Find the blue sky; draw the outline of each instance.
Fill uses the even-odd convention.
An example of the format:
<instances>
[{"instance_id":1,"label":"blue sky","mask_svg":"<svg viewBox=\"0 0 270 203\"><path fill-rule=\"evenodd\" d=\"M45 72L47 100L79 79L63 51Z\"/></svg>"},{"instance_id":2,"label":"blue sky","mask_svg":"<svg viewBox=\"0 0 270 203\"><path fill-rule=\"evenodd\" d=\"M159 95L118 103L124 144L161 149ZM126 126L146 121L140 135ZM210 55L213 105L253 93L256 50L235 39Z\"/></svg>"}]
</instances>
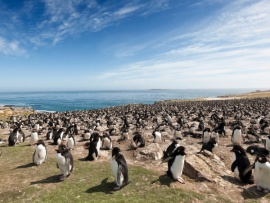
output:
<instances>
[{"instance_id":1,"label":"blue sky","mask_svg":"<svg viewBox=\"0 0 270 203\"><path fill-rule=\"evenodd\" d=\"M0 0L0 91L79 90L150 89L156 88L175 89L198 88L270 88L270 0L264 0Z\"/></svg>"}]
</instances>

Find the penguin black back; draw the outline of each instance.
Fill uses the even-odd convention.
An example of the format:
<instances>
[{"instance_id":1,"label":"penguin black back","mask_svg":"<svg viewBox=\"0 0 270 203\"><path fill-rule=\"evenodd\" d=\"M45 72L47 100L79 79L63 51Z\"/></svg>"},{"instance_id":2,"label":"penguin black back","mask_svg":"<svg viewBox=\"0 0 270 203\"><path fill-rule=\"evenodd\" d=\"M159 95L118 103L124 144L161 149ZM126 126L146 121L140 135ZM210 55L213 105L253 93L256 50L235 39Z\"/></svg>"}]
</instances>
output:
<instances>
[{"instance_id":1,"label":"penguin black back","mask_svg":"<svg viewBox=\"0 0 270 203\"><path fill-rule=\"evenodd\" d=\"M177 141L173 139L171 144L167 147L166 151L163 151L163 155L162 160L164 160L171 156L174 151L176 150L179 145Z\"/></svg>"},{"instance_id":2,"label":"penguin black back","mask_svg":"<svg viewBox=\"0 0 270 203\"><path fill-rule=\"evenodd\" d=\"M144 147L145 147L145 140L141 134L137 132L136 132L133 138L133 141L136 143L137 147L141 147L139 148Z\"/></svg>"},{"instance_id":3,"label":"penguin black back","mask_svg":"<svg viewBox=\"0 0 270 203\"><path fill-rule=\"evenodd\" d=\"M200 152L204 151L202 150L206 150L212 152L213 152L213 150L216 146L217 148L217 141L216 143L215 139L211 139L208 143L203 144Z\"/></svg>"}]
</instances>

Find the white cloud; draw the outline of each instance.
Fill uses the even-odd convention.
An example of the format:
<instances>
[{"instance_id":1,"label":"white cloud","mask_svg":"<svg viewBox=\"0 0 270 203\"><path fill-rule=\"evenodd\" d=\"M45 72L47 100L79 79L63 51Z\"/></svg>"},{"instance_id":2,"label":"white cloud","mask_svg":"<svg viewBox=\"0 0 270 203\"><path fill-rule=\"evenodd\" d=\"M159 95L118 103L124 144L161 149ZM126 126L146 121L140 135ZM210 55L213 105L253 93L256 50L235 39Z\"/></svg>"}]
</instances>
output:
<instances>
[{"instance_id":1,"label":"white cloud","mask_svg":"<svg viewBox=\"0 0 270 203\"><path fill-rule=\"evenodd\" d=\"M270 87L270 82L265 75L270 75L270 52L269 48L270 42L270 28L268 25L270 21L270 1L261 1L246 1L241 4L232 2L227 6L216 16L212 16L207 22L207 26L194 32L181 34L161 43L156 46L159 50L163 50L163 54L159 55L148 60L120 67L116 70L112 70L102 74L99 78L103 78L107 80L117 80L119 85L124 84L135 85L137 79L146 85L165 84L164 88L199 88L201 87L208 88L212 85L217 88L228 87Z\"/></svg>"},{"instance_id":2,"label":"white cloud","mask_svg":"<svg viewBox=\"0 0 270 203\"><path fill-rule=\"evenodd\" d=\"M19 42L17 41L9 41L1 37L0 38L0 53L4 54L5 55L11 55L16 56L21 55L25 55L27 52L21 47Z\"/></svg>"}]
</instances>

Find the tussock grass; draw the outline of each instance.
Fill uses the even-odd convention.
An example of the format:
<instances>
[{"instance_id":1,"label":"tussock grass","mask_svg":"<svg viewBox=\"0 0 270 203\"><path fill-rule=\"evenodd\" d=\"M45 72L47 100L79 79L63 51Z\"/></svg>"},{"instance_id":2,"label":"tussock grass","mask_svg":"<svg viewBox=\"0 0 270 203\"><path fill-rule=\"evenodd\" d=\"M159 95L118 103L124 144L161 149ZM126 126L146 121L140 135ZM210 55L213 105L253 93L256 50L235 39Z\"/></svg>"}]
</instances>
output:
<instances>
[{"instance_id":1,"label":"tussock grass","mask_svg":"<svg viewBox=\"0 0 270 203\"><path fill-rule=\"evenodd\" d=\"M201 194L192 191L188 191L178 188L171 187L172 181L169 177L162 175L161 177L156 171L151 171L141 167L129 165L129 174L131 183L119 191L113 193L114 181L109 163L105 161L90 162L75 160L74 164L75 170L64 182L58 181L59 171L56 166L56 161L54 157L49 157L46 163L39 166L32 165L32 156L34 148L27 144L24 144L13 147L0 146L3 153L0 159L1 166L0 173L1 178L0 187L0 202L61 202L139 202L195 202L202 202L206 201L205 196Z\"/></svg>"}]
</instances>

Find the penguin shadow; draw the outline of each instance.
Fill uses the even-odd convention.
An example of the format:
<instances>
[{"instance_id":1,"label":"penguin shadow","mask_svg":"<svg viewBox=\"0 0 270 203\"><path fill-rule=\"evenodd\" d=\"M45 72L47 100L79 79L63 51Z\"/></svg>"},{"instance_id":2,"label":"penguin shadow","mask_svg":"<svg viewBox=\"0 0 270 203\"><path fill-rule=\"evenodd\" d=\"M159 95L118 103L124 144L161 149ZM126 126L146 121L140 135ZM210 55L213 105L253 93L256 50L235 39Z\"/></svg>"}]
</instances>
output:
<instances>
[{"instance_id":1,"label":"penguin shadow","mask_svg":"<svg viewBox=\"0 0 270 203\"><path fill-rule=\"evenodd\" d=\"M14 169L26 168L29 168L37 165L34 163L29 163L24 165L18 166Z\"/></svg>"},{"instance_id":2,"label":"penguin shadow","mask_svg":"<svg viewBox=\"0 0 270 203\"><path fill-rule=\"evenodd\" d=\"M261 198L270 193L265 193L261 191L258 190L256 185L252 185L252 186L248 188L244 188L242 192L241 193L241 194L244 198L245 200L250 199L256 199Z\"/></svg>"},{"instance_id":3,"label":"penguin shadow","mask_svg":"<svg viewBox=\"0 0 270 203\"><path fill-rule=\"evenodd\" d=\"M115 183L113 182L108 182L108 178L104 178L106 179L103 179L99 185L94 186L90 188L85 191L87 193L93 193L102 192L106 194L113 194L113 192L112 191L115 185Z\"/></svg>"},{"instance_id":4,"label":"penguin shadow","mask_svg":"<svg viewBox=\"0 0 270 203\"><path fill-rule=\"evenodd\" d=\"M87 160L85 156L84 158L80 158L78 159L79 161L90 162L90 160Z\"/></svg>"},{"instance_id":5,"label":"penguin shadow","mask_svg":"<svg viewBox=\"0 0 270 203\"><path fill-rule=\"evenodd\" d=\"M154 184L158 182L162 185L166 185L166 186L170 187L170 185L175 182L178 182L176 181L171 178L166 174L160 176L159 177L158 179L151 182L151 184Z\"/></svg>"},{"instance_id":6,"label":"penguin shadow","mask_svg":"<svg viewBox=\"0 0 270 203\"><path fill-rule=\"evenodd\" d=\"M55 176L51 176L41 180L35 181L30 183L30 185L41 184L55 183L62 182L59 178L59 175L53 175Z\"/></svg>"},{"instance_id":7,"label":"penguin shadow","mask_svg":"<svg viewBox=\"0 0 270 203\"><path fill-rule=\"evenodd\" d=\"M230 145L226 145L226 147L234 147L234 144L228 144Z\"/></svg>"},{"instance_id":8,"label":"penguin shadow","mask_svg":"<svg viewBox=\"0 0 270 203\"><path fill-rule=\"evenodd\" d=\"M220 177L222 178L222 179L231 183L235 185L242 186L244 186L244 184L235 178L236 177L224 175Z\"/></svg>"}]
</instances>

